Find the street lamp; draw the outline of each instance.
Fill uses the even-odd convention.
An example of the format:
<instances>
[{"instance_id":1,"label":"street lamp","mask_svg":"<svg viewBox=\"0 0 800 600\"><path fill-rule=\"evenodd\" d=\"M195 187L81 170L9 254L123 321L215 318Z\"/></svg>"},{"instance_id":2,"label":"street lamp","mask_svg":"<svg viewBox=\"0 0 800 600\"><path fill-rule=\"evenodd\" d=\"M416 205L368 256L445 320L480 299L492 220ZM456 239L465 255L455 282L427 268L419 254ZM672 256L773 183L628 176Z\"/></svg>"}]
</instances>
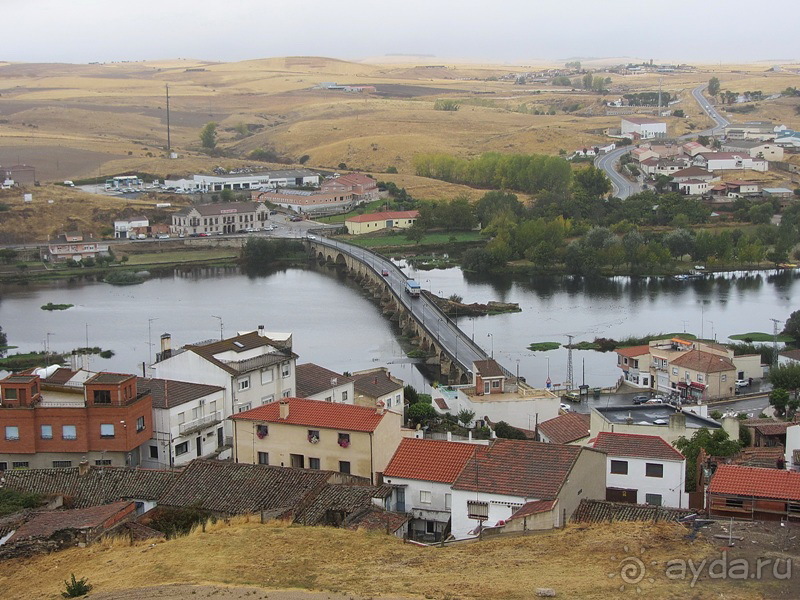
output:
<instances>
[{"instance_id":1,"label":"street lamp","mask_svg":"<svg viewBox=\"0 0 800 600\"><path fill-rule=\"evenodd\" d=\"M441 317L437 317L437 331L436 329L437 337L437 342L440 341L440 334L439 327L442 322L442 318Z\"/></svg>"},{"instance_id":2,"label":"street lamp","mask_svg":"<svg viewBox=\"0 0 800 600\"><path fill-rule=\"evenodd\" d=\"M471 317L472 325L472 337L471 337L473 344L474 342L475 328L475 317Z\"/></svg>"},{"instance_id":3,"label":"street lamp","mask_svg":"<svg viewBox=\"0 0 800 600\"><path fill-rule=\"evenodd\" d=\"M491 338L491 357L493 360L493 334L488 332L487 337Z\"/></svg>"},{"instance_id":4,"label":"street lamp","mask_svg":"<svg viewBox=\"0 0 800 600\"><path fill-rule=\"evenodd\" d=\"M210 315L214 318L219 320L220 332L220 339L222 342L223 338L223 320L221 316L214 315Z\"/></svg>"}]
</instances>

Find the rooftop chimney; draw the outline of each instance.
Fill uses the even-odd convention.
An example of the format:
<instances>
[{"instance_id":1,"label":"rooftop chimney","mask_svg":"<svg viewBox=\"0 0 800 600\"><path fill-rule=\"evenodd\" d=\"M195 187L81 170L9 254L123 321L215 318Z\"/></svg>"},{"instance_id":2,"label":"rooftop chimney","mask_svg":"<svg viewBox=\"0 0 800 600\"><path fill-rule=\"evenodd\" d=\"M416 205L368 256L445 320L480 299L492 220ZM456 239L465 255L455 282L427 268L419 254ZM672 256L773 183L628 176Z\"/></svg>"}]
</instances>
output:
<instances>
[{"instance_id":1,"label":"rooftop chimney","mask_svg":"<svg viewBox=\"0 0 800 600\"><path fill-rule=\"evenodd\" d=\"M167 333L163 333L160 338L161 342L161 348L160 359L162 360L171 357L171 334Z\"/></svg>"},{"instance_id":2,"label":"rooftop chimney","mask_svg":"<svg viewBox=\"0 0 800 600\"><path fill-rule=\"evenodd\" d=\"M264 337L265 337L265 326L263 325L259 325L258 328L258 335Z\"/></svg>"},{"instance_id":3,"label":"rooftop chimney","mask_svg":"<svg viewBox=\"0 0 800 600\"><path fill-rule=\"evenodd\" d=\"M89 473L89 462L84 455L79 463L78 467L79 475L83 476Z\"/></svg>"},{"instance_id":4,"label":"rooftop chimney","mask_svg":"<svg viewBox=\"0 0 800 600\"><path fill-rule=\"evenodd\" d=\"M289 415L289 407L290 409L289 403L287 399L281 399L279 403L279 417L282 421L288 419Z\"/></svg>"},{"instance_id":5,"label":"rooftop chimney","mask_svg":"<svg viewBox=\"0 0 800 600\"><path fill-rule=\"evenodd\" d=\"M686 429L686 415L681 412L677 412L669 415L669 429L679 431Z\"/></svg>"},{"instance_id":6,"label":"rooftop chimney","mask_svg":"<svg viewBox=\"0 0 800 600\"><path fill-rule=\"evenodd\" d=\"M376 403L376 414L381 415L385 414L385 404L383 401L379 400Z\"/></svg>"}]
</instances>

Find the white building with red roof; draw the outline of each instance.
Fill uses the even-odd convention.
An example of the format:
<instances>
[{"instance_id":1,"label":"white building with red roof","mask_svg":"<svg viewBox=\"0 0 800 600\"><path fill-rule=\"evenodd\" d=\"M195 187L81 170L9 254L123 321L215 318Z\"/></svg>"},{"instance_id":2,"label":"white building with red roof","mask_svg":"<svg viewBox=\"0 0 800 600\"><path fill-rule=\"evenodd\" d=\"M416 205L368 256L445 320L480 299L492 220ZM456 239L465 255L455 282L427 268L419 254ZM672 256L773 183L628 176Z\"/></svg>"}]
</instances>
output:
<instances>
[{"instance_id":1,"label":"white building with red roof","mask_svg":"<svg viewBox=\"0 0 800 600\"><path fill-rule=\"evenodd\" d=\"M754 158L745 152L701 152L694 157L693 162L694 165L712 172L727 170L741 170L748 169L761 172L768 172L768 161L762 158Z\"/></svg>"},{"instance_id":2,"label":"white building with red roof","mask_svg":"<svg viewBox=\"0 0 800 600\"><path fill-rule=\"evenodd\" d=\"M661 437L653 435L643 435L624 433L600 432L595 439L590 442L591 447L606 453L606 500L636 504L646 504L679 508L688 508L688 495L685 491L685 457Z\"/></svg>"},{"instance_id":3,"label":"white building with red roof","mask_svg":"<svg viewBox=\"0 0 800 600\"><path fill-rule=\"evenodd\" d=\"M408 533L412 539L429 542L438 542L449 533L451 514L452 491L451 487L467 462L480 449L476 444L439 440L409 438L402 440L383 475L383 482L393 487L389 510L411 514ZM488 442L479 442L481 451Z\"/></svg>"},{"instance_id":4,"label":"white building with red roof","mask_svg":"<svg viewBox=\"0 0 800 600\"><path fill-rule=\"evenodd\" d=\"M652 380L650 372L650 349L649 345L634 346L621 348L616 349L617 359L617 366L622 370L624 379L629 384L633 386L649 389L652 384Z\"/></svg>"},{"instance_id":5,"label":"white building with red roof","mask_svg":"<svg viewBox=\"0 0 800 600\"><path fill-rule=\"evenodd\" d=\"M621 135L628 136L642 139L663 138L667 136L667 125L665 121L649 118L629 116L623 116L621 119Z\"/></svg>"},{"instance_id":6,"label":"white building with red roof","mask_svg":"<svg viewBox=\"0 0 800 600\"><path fill-rule=\"evenodd\" d=\"M345 219L345 225L350 235L357 235L379 231L387 229L408 229L414 224L419 216L419 211L414 210L410 211L391 211L358 215Z\"/></svg>"},{"instance_id":7,"label":"white building with red roof","mask_svg":"<svg viewBox=\"0 0 800 600\"><path fill-rule=\"evenodd\" d=\"M413 435L412 430L402 430L402 415L378 406L374 408L299 398L286 398L270 403L233 415L234 462L336 471L365 478L373 482L377 480L377 474L384 471L398 446L405 431L409 436Z\"/></svg>"}]
</instances>

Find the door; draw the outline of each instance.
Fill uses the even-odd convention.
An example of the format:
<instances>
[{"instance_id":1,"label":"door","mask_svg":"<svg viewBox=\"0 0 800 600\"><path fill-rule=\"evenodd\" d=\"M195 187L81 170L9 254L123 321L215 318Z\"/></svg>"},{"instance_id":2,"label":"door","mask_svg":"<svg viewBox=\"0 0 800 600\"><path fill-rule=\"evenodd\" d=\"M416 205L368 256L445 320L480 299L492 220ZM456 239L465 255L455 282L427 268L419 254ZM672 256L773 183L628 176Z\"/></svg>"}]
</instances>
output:
<instances>
[{"instance_id":1,"label":"door","mask_svg":"<svg viewBox=\"0 0 800 600\"><path fill-rule=\"evenodd\" d=\"M217 429L217 447L220 448L224 446L224 432L222 427L221 427Z\"/></svg>"},{"instance_id":2,"label":"door","mask_svg":"<svg viewBox=\"0 0 800 600\"><path fill-rule=\"evenodd\" d=\"M396 504L395 511L401 513L406 512L405 503L405 488L397 487L399 488L395 488L396 498Z\"/></svg>"},{"instance_id":3,"label":"door","mask_svg":"<svg viewBox=\"0 0 800 600\"><path fill-rule=\"evenodd\" d=\"M202 437L197 437L196 440L196 456L201 458L202 454Z\"/></svg>"}]
</instances>

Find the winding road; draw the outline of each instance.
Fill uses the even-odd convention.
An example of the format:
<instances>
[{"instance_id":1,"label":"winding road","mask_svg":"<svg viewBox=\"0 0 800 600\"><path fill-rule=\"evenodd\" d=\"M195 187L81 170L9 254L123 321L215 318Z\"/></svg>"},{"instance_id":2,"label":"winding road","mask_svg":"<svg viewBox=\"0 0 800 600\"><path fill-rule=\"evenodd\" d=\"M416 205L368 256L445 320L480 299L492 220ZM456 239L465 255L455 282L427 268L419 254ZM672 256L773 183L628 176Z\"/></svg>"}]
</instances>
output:
<instances>
[{"instance_id":1,"label":"winding road","mask_svg":"<svg viewBox=\"0 0 800 600\"><path fill-rule=\"evenodd\" d=\"M598 156L595 160L595 166L603 170L611 181L614 195L623 199L642 190L639 182L632 182L617 171L615 166L622 156L631 150L631 146L623 146L605 154ZM712 104L703 94L703 90L708 87L706 83L693 89L691 93L693 98L699 105L705 114L709 116L715 123L714 127L698 132L694 132L681 136L677 139L685 140L700 135L715 135L719 133L729 124L728 120L721 116Z\"/></svg>"}]
</instances>

